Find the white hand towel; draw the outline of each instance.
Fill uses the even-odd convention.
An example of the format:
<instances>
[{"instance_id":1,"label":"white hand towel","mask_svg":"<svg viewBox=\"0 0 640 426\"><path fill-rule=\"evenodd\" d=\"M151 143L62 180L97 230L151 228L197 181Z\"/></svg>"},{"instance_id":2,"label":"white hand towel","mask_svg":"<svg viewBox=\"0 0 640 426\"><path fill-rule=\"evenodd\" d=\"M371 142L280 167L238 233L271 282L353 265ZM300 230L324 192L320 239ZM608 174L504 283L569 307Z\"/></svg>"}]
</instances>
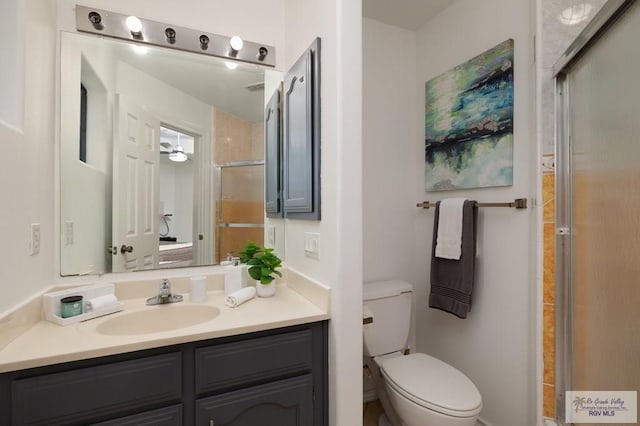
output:
<instances>
[{"instance_id":1,"label":"white hand towel","mask_svg":"<svg viewBox=\"0 0 640 426\"><path fill-rule=\"evenodd\" d=\"M439 214L439 219L435 255L436 257L455 260L459 260L461 255L462 232L463 212L463 206L466 199L462 198L451 198L440 201Z\"/></svg>"},{"instance_id":2,"label":"white hand towel","mask_svg":"<svg viewBox=\"0 0 640 426\"><path fill-rule=\"evenodd\" d=\"M109 294L107 295L99 296L88 300L86 303L86 308L91 311L94 311L113 306L117 304L118 300L114 294Z\"/></svg>"},{"instance_id":3,"label":"white hand towel","mask_svg":"<svg viewBox=\"0 0 640 426\"><path fill-rule=\"evenodd\" d=\"M225 299L225 304L230 307L234 308L251 299L256 296L256 288L252 286L250 287L243 288L229 295Z\"/></svg>"}]
</instances>

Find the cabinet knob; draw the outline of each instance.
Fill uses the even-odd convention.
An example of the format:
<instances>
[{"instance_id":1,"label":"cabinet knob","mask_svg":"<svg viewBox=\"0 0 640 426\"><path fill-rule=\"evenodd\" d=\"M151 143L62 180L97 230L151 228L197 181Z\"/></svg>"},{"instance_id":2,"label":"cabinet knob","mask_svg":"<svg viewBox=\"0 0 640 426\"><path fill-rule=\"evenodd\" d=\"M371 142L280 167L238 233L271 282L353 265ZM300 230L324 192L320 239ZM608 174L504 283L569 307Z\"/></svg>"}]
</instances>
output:
<instances>
[{"instance_id":1,"label":"cabinet knob","mask_svg":"<svg viewBox=\"0 0 640 426\"><path fill-rule=\"evenodd\" d=\"M133 252L133 248L132 246L128 246L123 244L120 249L120 251L122 254L129 253Z\"/></svg>"},{"instance_id":2,"label":"cabinet knob","mask_svg":"<svg viewBox=\"0 0 640 426\"><path fill-rule=\"evenodd\" d=\"M108 246L107 248L107 252L110 254L114 255L114 256L118 254L118 250L117 246Z\"/></svg>"}]
</instances>

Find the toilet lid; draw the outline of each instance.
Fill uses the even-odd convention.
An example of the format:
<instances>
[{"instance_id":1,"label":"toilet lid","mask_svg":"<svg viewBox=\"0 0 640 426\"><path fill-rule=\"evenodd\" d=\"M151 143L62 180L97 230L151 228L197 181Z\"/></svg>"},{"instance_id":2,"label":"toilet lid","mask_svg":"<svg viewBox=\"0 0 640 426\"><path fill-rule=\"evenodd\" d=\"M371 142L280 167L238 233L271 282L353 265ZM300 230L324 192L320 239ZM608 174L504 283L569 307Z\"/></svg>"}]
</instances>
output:
<instances>
[{"instance_id":1,"label":"toilet lid","mask_svg":"<svg viewBox=\"0 0 640 426\"><path fill-rule=\"evenodd\" d=\"M464 417L476 415L482 407L481 395L471 380L455 368L431 356L419 352L405 356L401 356L385 360L382 366L382 371L385 377L396 390L417 404L442 413L455 416Z\"/></svg>"}]
</instances>

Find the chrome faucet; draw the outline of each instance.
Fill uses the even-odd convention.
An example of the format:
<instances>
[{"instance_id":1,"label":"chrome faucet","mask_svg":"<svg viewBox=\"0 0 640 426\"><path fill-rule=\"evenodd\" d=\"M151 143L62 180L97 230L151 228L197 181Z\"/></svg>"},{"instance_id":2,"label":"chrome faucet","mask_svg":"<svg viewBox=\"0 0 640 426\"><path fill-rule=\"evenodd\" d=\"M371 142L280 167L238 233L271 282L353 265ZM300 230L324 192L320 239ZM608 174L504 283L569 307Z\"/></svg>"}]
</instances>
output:
<instances>
[{"instance_id":1,"label":"chrome faucet","mask_svg":"<svg viewBox=\"0 0 640 426\"><path fill-rule=\"evenodd\" d=\"M183 300L183 296L174 294L171 293L171 287L170 283L168 279L163 279L160 284L159 290L159 294L147 299L146 302L147 305L153 305L180 302Z\"/></svg>"}]
</instances>

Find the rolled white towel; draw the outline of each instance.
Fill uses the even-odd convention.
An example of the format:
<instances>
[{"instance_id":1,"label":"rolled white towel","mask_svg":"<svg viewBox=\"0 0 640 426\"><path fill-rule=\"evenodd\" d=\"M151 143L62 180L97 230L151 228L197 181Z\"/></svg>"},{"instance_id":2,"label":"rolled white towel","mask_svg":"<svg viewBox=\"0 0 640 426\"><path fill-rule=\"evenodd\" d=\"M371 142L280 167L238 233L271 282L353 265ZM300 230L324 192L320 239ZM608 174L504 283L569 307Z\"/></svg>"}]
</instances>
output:
<instances>
[{"instance_id":1,"label":"rolled white towel","mask_svg":"<svg viewBox=\"0 0 640 426\"><path fill-rule=\"evenodd\" d=\"M225 298L225 304L230 307L234 308L251 299L256 296L256 288L252 286L250 287L246 287L236 291L232 293Z\"/></svg>"},{"instance_id":2,"label":"rolled white towel","mask_svg":"<svg viewBox=\"0 0 640 426\"><path fill-rule=\"evenodd\" d=\"M99 296L86 301L86 306L87 310L94 311L98 310L115 305L119 302L114 294L109 294L107 295Z\"/></svg>"}]
</instances>

